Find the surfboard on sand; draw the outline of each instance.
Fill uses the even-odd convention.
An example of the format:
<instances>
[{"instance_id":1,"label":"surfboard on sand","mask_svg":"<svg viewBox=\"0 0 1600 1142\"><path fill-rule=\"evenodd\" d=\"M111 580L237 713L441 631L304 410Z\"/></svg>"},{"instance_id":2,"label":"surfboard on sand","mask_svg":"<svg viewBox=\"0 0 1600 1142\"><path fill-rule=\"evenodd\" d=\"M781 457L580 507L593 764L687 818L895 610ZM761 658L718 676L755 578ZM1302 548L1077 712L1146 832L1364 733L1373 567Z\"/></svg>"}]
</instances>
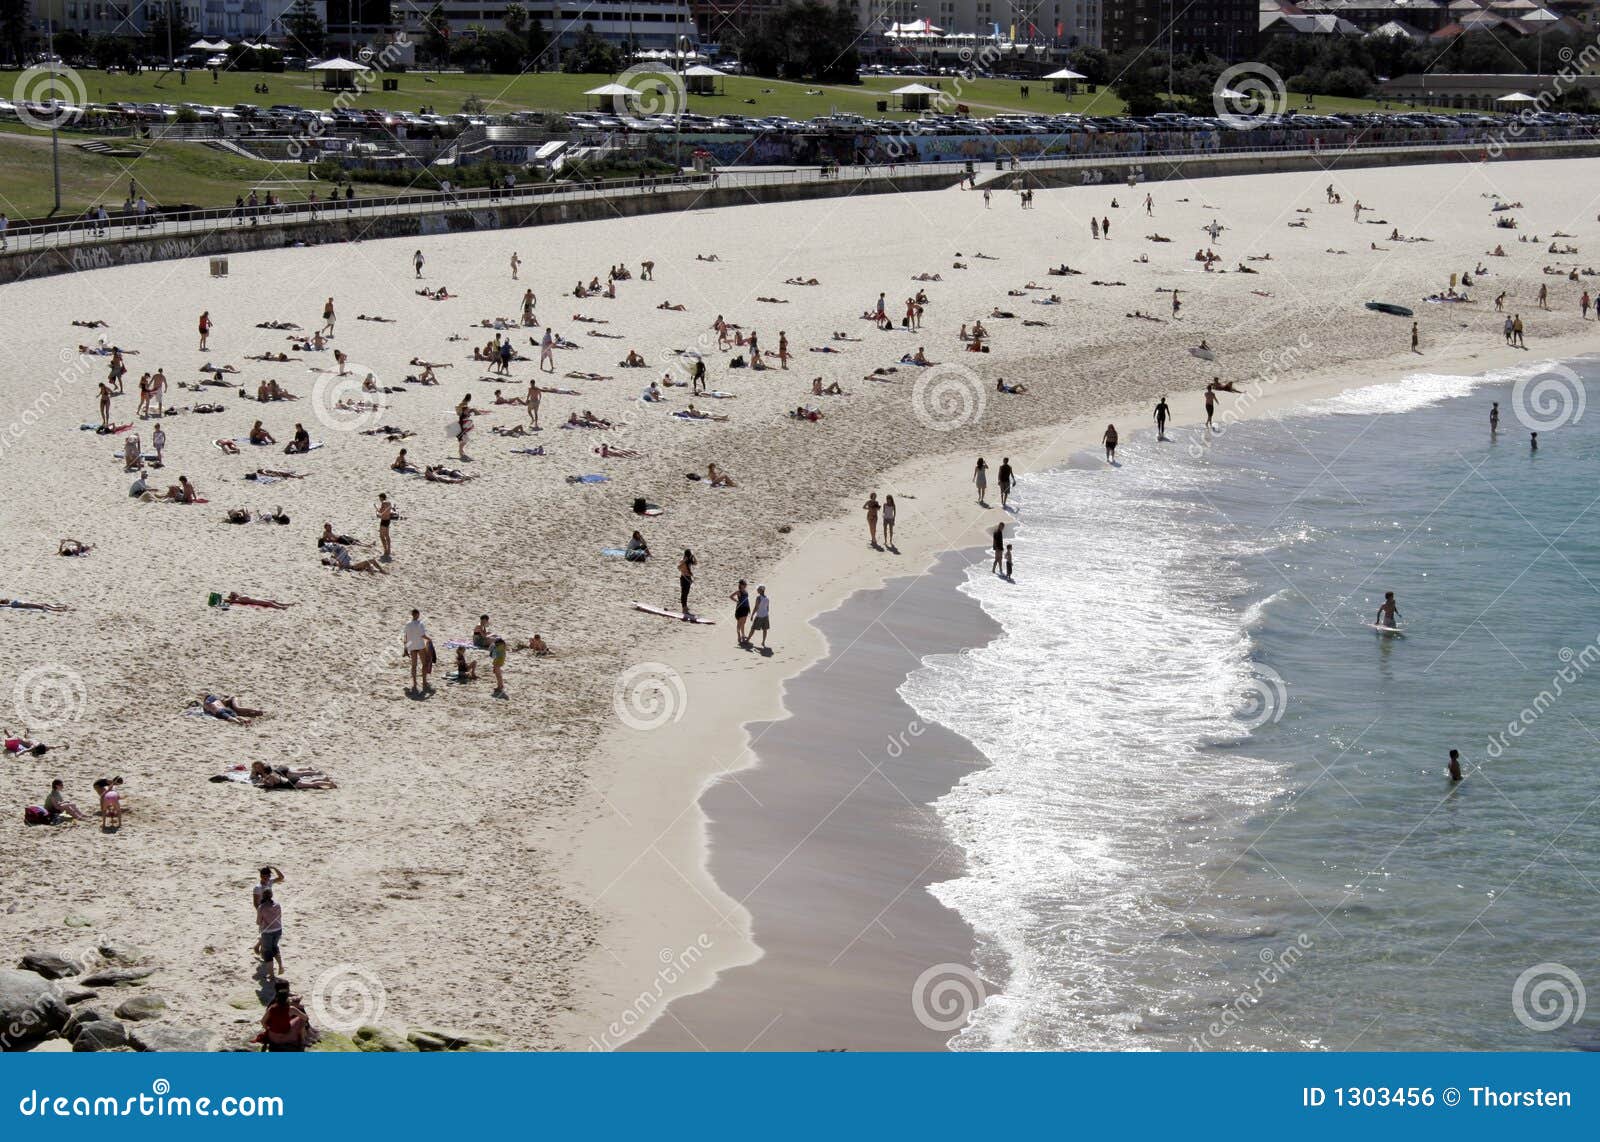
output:
<instances>
[{"instance_id":1,"label":"surfboard on sand","mask_svg":"<svg viewBox=\"0 0 1600 1142\"><path fill-rule=\"evenodd\" d=\"M1215 353L1208 348L1204 349L1197 347L1191 347L1188 351L1191 355L1204 360L1211 361L1215 361Z\"/></svg>"},{"instance_id":2,"label":"surfboard on sand","mask_svg":"<svg viewBox=\"0 0 1600 1142\"><path fill-rule=\"evenodd\" d=\"M1413 310L1397 304L1377 301L1368 301L1364 306L1370 310L1403 317L1413 317Z\"/></svg>"},{"instance_id":3,"label":"surfboard on sand","mask_svg":"<svg viewBox=\"0 0 1600 1142\"><path fill-rule=\"evenodd\" d=\"M633 601L632 606L639 611L679 621L685 621L685 616L682 612ZM703 625L715 625L715 620L691 614L686 619L691 623Z\"/></svg>"},{"instance_id":4,"label":"surfboard on sand","mask_svg":"<svg viewBox=\"0 0 1600 1142\"><path fill-rule=\"evenodd\" d=\"M1382 635L1398 637L1403 637L1405 633L1404 629L1399 627L1394 627L1377 624L1366 624L1374 631Z\"/></svg>"}]
</instances>

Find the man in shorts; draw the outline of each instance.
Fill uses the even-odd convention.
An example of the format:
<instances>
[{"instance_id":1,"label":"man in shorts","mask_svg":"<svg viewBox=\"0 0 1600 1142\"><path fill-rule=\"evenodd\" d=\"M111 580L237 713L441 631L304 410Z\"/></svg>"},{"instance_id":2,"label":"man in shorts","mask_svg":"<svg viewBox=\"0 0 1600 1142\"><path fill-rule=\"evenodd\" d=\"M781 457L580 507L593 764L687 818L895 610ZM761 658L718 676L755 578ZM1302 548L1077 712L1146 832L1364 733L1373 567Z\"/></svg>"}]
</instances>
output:
<instances>
[{"instance_id":1,"label":"man in shorts","mask_svg":"<svg viewBox=\"0 0 1600 1142\"><path fill-rule=\"evenodd\" d=\"M410 661L412 692L426 692L419 689L419 672L420 670L425 688L426 672L423 668L423 659L427 649L427 633L418 609L413 609L411 613L411 621L404 626L403 633L405 653Z\"/></svg>"}]
</instances>

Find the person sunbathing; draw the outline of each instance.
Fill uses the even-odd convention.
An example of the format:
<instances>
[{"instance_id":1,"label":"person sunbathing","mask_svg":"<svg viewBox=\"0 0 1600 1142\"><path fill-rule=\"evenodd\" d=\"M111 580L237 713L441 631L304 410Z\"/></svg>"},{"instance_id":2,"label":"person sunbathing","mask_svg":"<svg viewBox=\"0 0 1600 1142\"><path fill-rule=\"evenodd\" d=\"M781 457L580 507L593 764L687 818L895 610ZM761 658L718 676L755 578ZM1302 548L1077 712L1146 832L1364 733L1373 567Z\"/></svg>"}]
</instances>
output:
<instances>
[{"instance_id":1,"label":"person sunbathing","mask_svg":"<svg viewBox=\"0 0 1600 1142\"><path fill-rule=\"evenodd\" d=\"M275 330L298 330L302 328L298 324L291 322L268 321L256 324L256 328Z\"/></svg>"},{"instance_id":2,"label":"person sunbathing","mask_svg":"<svg viewBox=\"0 0 1600 1142\"><path fill-rule=\"evenodd\" d=\"M943 279L941 274L924 272L913 276L912 280L923 282L941 282Z\"/></svg>"},{"instance_id":3,"label":"person sunbathing","mask_svg":"<svg viewBox=\"0 0 1600 1142\"><path fill-rule=\"evenodd\" d=\"M194 504L199 498L192 484L188 481L186 476L180 476L178 484L169 487L163 499L172 502L183 504Z\"/></svg>"},{"instance_id":4,"label":"person sunbathing","mask_svg":"<svg viewBox=\"0 0 1600 1142\"><path fill-rule=\"evenodd\" d=\"M820 420L824 414L819 410L809 409L803 406L797 406L796 409L789 413L790 418L795 419L813 422Z\"/></svg>"},{"instance_id":5,"label":"person sunbathing","mask_svg":"<svg viewBox=\"0 0 1600 1142\"><path fill-rule=\"evenodd\" d=\"M646 367L647 363L644 357L635 350L630 349L625 358L619 363L619 367L630 368Z\"/></svg>"},{"instance_id":6,"label":"person sunbathing","mask_svg":"<svg viewBox=\"0 0 1600 1142\"><path fill-rule=\"evenodd\" d=\"M13 598L0 598L0 607L22 610L32 610L46 612L63 612L70 609L67 605L48 603L31 602Z\"/></svg>"},{"instance_id":7,"label":"person sunbathing","mask_svg":"<svg viewBox=\"0 0 1600 1142\"><path fill-rule=\"evenodd\" d=\"M215 365L208 362L201 366L199 371L212 374L215 378L220 380L220 374L236 374L240 371L237 367L230 365Z\"/></svg>"},{"instance_id":8,"label":"person sunbathing","mask_svg":"<svg viewBox=\"0 0 1600 1142\"><path fill-rule=\"evenodd\" d=\"M788 304L787 299L782 299L774 297L764 296L759 296L755 299L759 302L782 304Z\"/></svg>"},{"instance_id":9,"label":"person sunbathing","mask_svg":"<svg viewBox=\"0 0 1600 1142\"><path fill-rule=\"evenodd\" d=\"M608 319L601 319L575 313L572 317L572 320L583 323L596 324L609 324Z\"/></svg>"},{"instance_id":10,"label":"person sunbathing","mask_svg":"<svg viewBox=\"0 0 1600 1142\"><path fill-rule=\"evenodd\" d=\"M1013 312L1001 310L997 307L991 310L990 318L997 318L1008 319L1016 317Z\"/></svg>"},{"instance_id":11,"label":"person sunbathing","mask_svg":"<svg viewBox=\"0 0 1600 1142\"><path fill-rule=\"evenodd\" d=\"M1002 393L1016 395L1026 394L1029 388L1024 384L1019 383L1008 385L1003 381L1003 378L997 378L996 391Z\"/></svg>"},{"instance_id":12,"label":"person sunbathing","mask_svg":"<svg viewBox=\"0 0 1600 1142\"><path fill-rule=\"evenodd\" d=\"M247 356L245 359L264 362L283 363L287 363L291 361L299 360L301 358L292 358L283 352L275 353L268 352L260 354Z\"/></svg>"},{"instance_id":13,"label":"person sunbathing","mask_svg":"<svg viewBox=\"0 0 1600 1142\"><path fill-rule=\"evenodd\" d=\"M1207 386L1207 390L1214 391L1224 391L1236 393L1240 392L1234 381L1221 382L1219 378L1214 378Z\"/></svg>"},{"instance_id":14,"label":"person sunbathing","mask_svg":"<svg viewBox=\"0 0 1600 1142\"><path fill-rule=\"evenodd\" d=\"M451 469L440 466L427 466L424 471L424 479L433 482L441 482L451 484L461 484L469 481L474 478L455 469Z\"/></svg>"},{"instance_id":15,"label":"person sunbathing","mask_svg":"<svg viewBox=\"0 0 1600 1142\"><path fill-rule=\"evenodd\" d=\"M493 404L498 405L516 405L520 406L525 404L525 398L521 397L508 397L503 395L500 389L493 390Z\"/></svg>"},{"instance_id":16,"label":"person sunbathing","mask_svg":"<svg viewBox=\"0 0 1600 1142\"><path fill-rule=\"evenodd\" d=\"M715 463L709 463L706 477L712 487L737 487L736 483L732 477L719 470Z\"/></svg>"},{"instance_id":17,"label":"person sunbathing","mask_svg":"<svg viewBox=\"0 0 1600 1142\"><path fill-rule=\"evenodd\" d=\"M784 280L786 284L804 286L817 286L821 284L816 278L804 279L797 277Z\"/></svg>"},{"instance_id":18,"label":"person sunbathing","mask_svg":"<svg viewBox=\"0 0 1600 1142\"><path fill-rule=\"evenodd\" d=\"M249 606L268 609L287 609L296 604L290 603L285 603L273 600L257 599L241 595L230 591L225 600L230 606Z\"/></svg>"},{"instance_id":19,"label":"person sunbathing","mask_svg":"<svg viewBox=\"0 0 1600 1142\"><path fill-rule=\"evenodd\" d=\"M1158 233L1153 233L1146 236L1147 240L1158 243L1169 243L1173 240L1168 237L1163 236Z\"/></svg>"},{"instance_id":20,"label":"person sunbathing","mask_svg":"<svg viewBox=\"0 0 1600 1142\"><path fill-rule=\"evenodd\" d=\"M426 288L414 291L418 296L422 296L431 300L445 300L453 298L457 296L450 293L446 286L442 285L435 290L430 290Z\"/></svg>"},{"instance_id":21,"label":"person sunbathing","mask_svg":"<svg viewBox=\"0 0 1600 1142\"><path fill-rule=\"evenodd\" d=\"M861 342L860 338L850 336L842 332L836 331L832 333L832 340L843 342Z\"/></svg>"},{"instance_id":22,"label":"person sunbathing","mask_svg":"<svg viewBox=\"0 0 1600 1142\"><path fill-rule=\"evenodd\" d=\"M839 382L834 382L826 386L822 385L822 377L815 377L812 383L812 395L848 395Z\"/></svg>"},{"instance_id":23,"label":"person sunbathing","mask_svg":"<svg viewBox=\"0 0 1600 1142\"><path fill-rule=\"evenodd\" d=\"M1125 314L1126 317L1156 322L1160 323L1164 323L1165 319L1144 312L1136 309L1135 311Z\"/></svg>"},{"instance_id":24,"label":"person sunbathing","mask_svg":"<svg viewBox=\"0 0 1600 1142\"><path fill-rule=\"evenodd\" d=\"M657 310L678 311L686 311L687 307L682 304L674 304L664 300L664 301L656 306Z\"/></svg>"},{"instance_id":25,"label":"person sunbathing","mask_svg":"<svg viewBox=\"0 0 1600 1142\"><path fill-rule=\"evenodd\" d=\"M329 790L338 788L333 779L321 771L310 769L292 769L284 766L270 767L261 761L252 762L250 773L250 783L265 790Z\"/></svg>"},{"instance_id":26,"label":"person sunbathing","mask_svg":"<svg viewBox=\"0 0 1600 1142\"><path fill-rule=\"evenodd\" d=\"M58 556L75 557L84 556L93 550L93 546L72 538L61 539L58 545Z\"/></svg>"},{"instance_id":27,"label":"person sunbathing","mask_svg":"<svg viewBox=\"0 0 1600 1142\"><path fill-rule=\"evenodd\" d=\"M692 402L687 409L676 412L671 415L680 418L702 420L727 420L726 416L718 416L699 410Z\"/></svg>"},{"instance_id":28,"label":"person sunbathing","mask_svg":"<svg viewBox=\"0 0 1600 1142\"><path fill-rule=\"evenodd\" d=\"M708 262L716 262L721 260L718 255L714 253L708 255L696 254L696 260Z\"/></svg>"},{"instance_id":29,"label":"person sunbathing","mask_svg":"<svg viewBox=\"0 0 1600 1142\"><path fill-rule=\"evenodd\" d=\"M14 756L26 753L32 756L44 756L53 748L64 749L69 747L61 746L52 746L32 738L24 736L13 736L7 731L0 731L0 738L3 738L4 749L6 753Z\"/></svg>"},{"instance_id":30,"label":"person sunbathing","mask_svg":"<svg viewBox=\"0 0 1600 1142\"><path fill-rule=\"evenodd\" d=\"M254 719L264 716L265 711L242 706L234 696L222 697L212 694L202 694L194 705L198 704L205 714L223 721L248 726Z\"/></svg>"},{"instance_id":31,"label":"person sunbathing","mask_svg":"<svg viewBox=\"0 0 1600 1142\"><path fill-rule=\"evenodd\" d=\"M395 319L374 315L357 314L357 320L381 323L394 323Z\"/></svg>"},{"instance_id":32,"label":"person sunbathing","mask_svg":"<svg viewBox=\"0 0 1600 1142\"><path fill-rule=\"evenodd\" d=\"M601 374L594 372L589 372L573 370L563 374L564 378L594 381L600 381L614 379L612 375Z\"/></svg>"},{"instance_id":33,"label":"person sunbathing","mask_svg":"<svg viewBox=\"0 0 1600 1142\"><path fill-rule=\"evenodd\" d=\"M611 447L604 441L592 451L604 458L618 458L631 459L640 457L639 451Z\"/></svg>"},{"instance_id":34,"label":"person sunbathing","mask_svg":"<svg viewBox=\"0 0 1600 1142\"><path fill-rule=\"evenodd\" d=\"M387 569L375 558L357 560L353 559L347 546L335 543L322 547L326 554L321 561L323 565L332 567L337 571L358 572L388 574Z\"/></svg>"},{"instance_id":35,"label":"person sunbathing","mask_svg":"<svg viewBox=\"0 0 1600 1142\"><path fill-rule=\"evenodd\" d=\"M576 418L584 427L605 428L615 427L612 422L604 418L598 417L586 408L580 417Z\"/></svg>"},{"instance_id":36,"label":"person sunbathing","mask_svg":"<svg viewBox=\"0 0 1600 1142\"><path fill-rule=\"evenodd\" d=\"M97 319L87 320L79 320L75 319L70 323L74 326L92 329L109 327L108 323L102 320Z\"/></svg>"},{"instance_id":37,"label":"person sunbathing","mask_svg":"<svg viewBox=\"0 0 1600 1142\"><path fill-rule=\"evenodd\" d=\"M1015 290L1007 290L1007 296L1018 297L1026 296L1026 289L1019 289Z\"/></svg>"}]
</instances>

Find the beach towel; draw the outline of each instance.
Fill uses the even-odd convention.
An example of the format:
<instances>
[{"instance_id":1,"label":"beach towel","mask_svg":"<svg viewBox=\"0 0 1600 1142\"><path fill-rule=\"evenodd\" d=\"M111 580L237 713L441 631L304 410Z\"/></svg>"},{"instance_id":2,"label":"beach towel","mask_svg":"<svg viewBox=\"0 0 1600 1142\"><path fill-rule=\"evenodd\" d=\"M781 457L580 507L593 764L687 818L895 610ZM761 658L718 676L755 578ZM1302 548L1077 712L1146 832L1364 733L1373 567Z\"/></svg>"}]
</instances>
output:
<instances>
[{"instance_id":1,"label":"beach towel","mask_svg":"<svg viewBox=\"0 0 1600 1142\"><path fill-rule=\"evenodd\" d=\"M249 786L251 782L249 770L242 766L236 766L215 775L208 780L214 783L235 783Z\"/></svg>"},{"instance_id":2,"label":"beach towel","mask_svg":"<svg viewBox=\"0 0 1600 1142\"><path fill-rule=\"evenodd\" d=\"M626 548L607 547L600 549L600 553L604 556L612 558L623 558L626 554Z\"/></svg>"},{"instance_id":3,"label":"beach towel","mask_svg":"<svg viewBox=\"0 0 1600 1142\"><path fill-rule=\"evenodd\" d=\"M608 476L596 474L587 474L583 475L567 475L566 482L574 484L596 484L606 482L610 479Z\"/></svg>"},{"instance_id":4,"label":"beach towel","mask_svg":"<svg viewBox=\"0 0 1600 1142\"><path fill-rule=\"evenodd\" d=\"M463 649L467 650L480 649L485 649L477 646L469 636L455 637L449 638L444 641L444 645L446 649Z\"/></svg>"}]
</instances>

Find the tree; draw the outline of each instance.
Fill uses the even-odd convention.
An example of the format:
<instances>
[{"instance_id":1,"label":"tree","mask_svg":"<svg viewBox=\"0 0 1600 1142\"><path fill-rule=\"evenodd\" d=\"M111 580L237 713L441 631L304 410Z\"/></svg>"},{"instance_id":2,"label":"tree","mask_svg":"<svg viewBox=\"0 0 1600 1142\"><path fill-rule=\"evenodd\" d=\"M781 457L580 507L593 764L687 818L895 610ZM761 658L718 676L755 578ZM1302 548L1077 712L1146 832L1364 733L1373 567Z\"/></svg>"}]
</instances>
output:
<instances>
[{"instance_id":1,"label":"tree","mask_svg":"<svg viewBox=\"0 0 1600 1142\"><path fill-rule=\"evenodd\" d=\"M308 57L321 55L325 46L326 30L312 0L296 0L283 17L283 24L286 37L298 51Z\"/></svg>"},{"instance_id":2,"label":"tree","mask_svg":"<svg viewBox=\"0 0 1600 1142\"><path fill-rule=\"evenodd\" d=\"M563 62L563 70L572 73L613 73L620 70L621 60L620 54L615 47L596 33L592 23L586 23L580 32L574 45L568 52Z\"/></svg>"},{"instance_id":3,"label":"tree","mask_svg":"<svg viewBox=\"0 0 1600 1142\"><path fill-rule=\"evenodd\" d=\"M830 7L821 0L794 0L757 21L740 46L740 62L754 74L831 82L854 82L858 79L859 59L855 44L860 35L854 11L842 0Z\"/></svg>"},{"instance_id":4,"label":"tree","mask_svg":"<svg viewBox=\"0 0 1600 1142\"><path fill-rule=\"evenodd\" d=\"M1113 58L1109 63L1110 85L1112 90L1127 106L1127 114L1135 116L1148 115L1162 110L1165 105L1161 94L1164 89L1165 61L1160 61L1160 75L1151 65L1151 61L1142 50L1134 49Z\"/></svg>"},{"instance_id":5,"label":"tree","mask_svg":"<svg viewBox=\"0 0 1600 1142\"><path fill-rule=\"evenodd\" d=\"M164 3L154 13L146 27L144 52L147 58L167 60L184 51L197 35L184 17L182 4Z\"/></svg>"},{"instance_id":6,"label":"tree","mask_svg":"<svg viewBox=\"0 0 1600 1142\"><path fill-rule=\"evenodd\" d=\"M548 33L541 19L533 17L526 28L525 37L528 56L537 70L542 60L549 46L549 38Z\"/></svg>"},{"instance_id":7,"label":"tree","mask_svg":"<svg viewBox=\"0 0 1600 1142\"><path fill-rule=\"evenodd\" d=\"M29 0L0 0L0 58L7 58L15 66L20 68L26 60L30 37L29 23L30 7Z\"/></svg>"},{"instance_id":8,"label":"tree","mask_svg":"<svg viewBox=\"0 0 1600 1142\"><path fill-rule=\"evenodd\" d=\"M450 53L450 31L447 17L441 4L435 3L424 18L424 29L423 46L425 53L437 63L448 61Z\"/></svg>"},{"instance_id":9,"label":"tree","mask_svg":"<svg viewBox=\"0 0 1600 1142\"><path fill-rule=\"evenodd\" d=\"M522 4L513 2L508 5L505 11L504 20L505 30L514 37L521 38L527 26L528 20L527 12Z\"/></svg>"}]
</instances>

